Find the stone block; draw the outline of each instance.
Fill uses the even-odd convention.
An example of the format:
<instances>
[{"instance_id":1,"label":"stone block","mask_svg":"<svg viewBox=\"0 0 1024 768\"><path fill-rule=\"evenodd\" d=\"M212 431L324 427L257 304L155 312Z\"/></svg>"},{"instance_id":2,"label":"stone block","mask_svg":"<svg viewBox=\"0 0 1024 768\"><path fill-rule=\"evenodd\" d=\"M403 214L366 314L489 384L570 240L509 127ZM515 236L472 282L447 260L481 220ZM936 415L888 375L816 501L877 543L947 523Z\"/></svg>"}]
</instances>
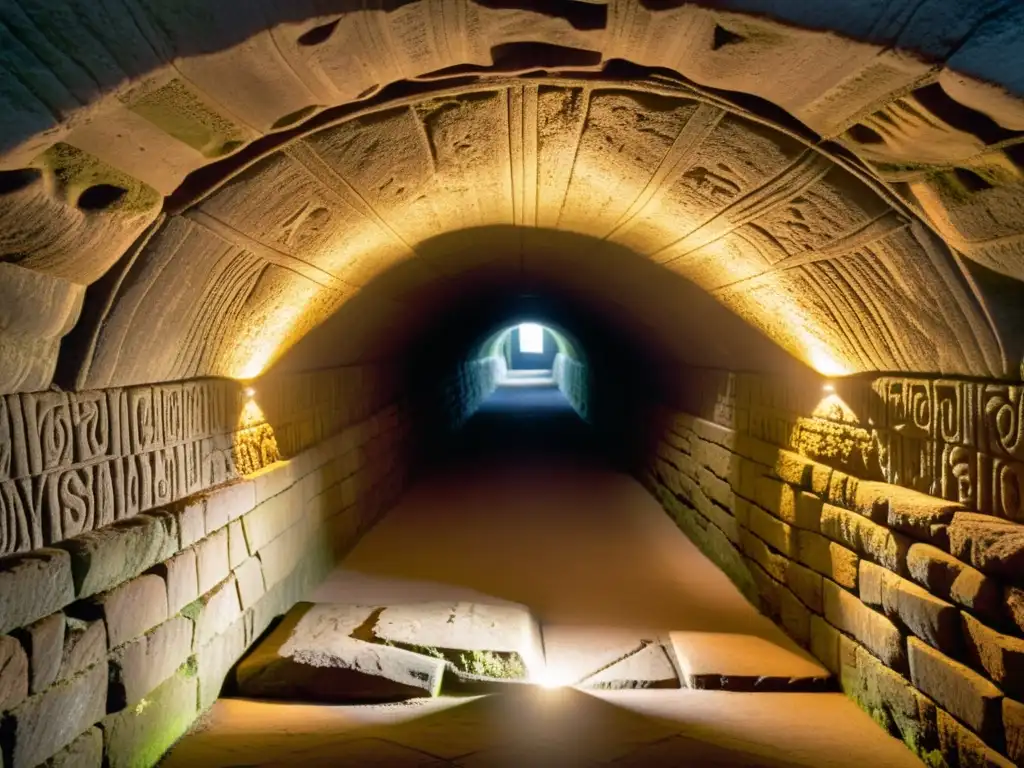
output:
<instances>
[{"instance_id":1,"label":"stone block","mask_svg":"<svg viewBox=\"0 0 1024 768\"><path fill-rule=\"evenodd\" d=\"M298 496L298 488L294 491L288 491L260 504L241 518L248 551L253 552L259 551L268 543L277 537L295 523L302 516L302 509Z\"/></svg>"},{"instance_id":2,"label":"stone block","mask_svg":"<svg viewBox=\"0 0 1024 768\"><path fill-rule=\"evenodd\" d=\"M0 639L0 711L12 709L22 702L28 696L29 686L29 666L28 657L21 643L13 637L2 635Z\"/></svg>"},{"instance_id":3,"label":"stone block","mask_svg":"<svg viewBox=\"0 0 1024 768\"><path fill-rule=\"evenodd\" d=\"M94 665L104 662L108 651L106 627L102 620L88 621L67 616L65 628L62 659L57 679L65 680Z\"/></svg>"},{"instance_id":4,"label":"stone block","mask_svg":"<svg viewBox=\"0 0 1024 768\"><path fill-rule=\"evenodd\" d=\"M856 597L829 580L823 582L823 598L825 619L833 626L853 636L889 667L898 671L906 670L907 662L902 636L894 624L882 614L872 610Z\"/></svg>"},{"instance_id":5,"label":"stone block","mask_svg":"<svg viewBox=\"0 0 1024 768\"><path fill-rule=\"evenodd\" d=\"M811 631L810 627L811 613L801 601L789 590L782 586L780 593L780 621L783 627L790 636L803 646L809 646L811 638Z\"/></svg>"},{"instance_id":6,"label":"stone block","mask_svg":"<svg viewBox=\"0 0 1024 768\"><path fill-rule=\"evenodd\" d=\"M708 498L728 510L732 509L734 502L734 492L728 482L722 479L703 467L698 467L697 473L699 486Z\"/></svg>"},{"instance_id":7,"label":"stone block","mask_svg":"<svg viewBox=\"0 0 1024 768\"><path fill-rule=\"evenodd\" d=\"M101 619L105 622L110 647L115 648L138 637L167 619L167 596L165 581L159 575L147 574L131 580L112 590L93 597L82 603L75 604L69 611L78 618L89 620Z\"/></svg>"},{"instance_id":8,"label":"stone block","mask_svg":"<svg viewBox=\"0 0 1024 768\"><path fill-rule=\"evenodd\" d=\"M864 648L847 638L843 638L842 675L844 692L854 700L891 734L900 738L916 753L923 754L936 746L936 709L933 702L923 695L904 677L886 666Z\"/></svg>"},{"instance_id":9,"label":"stone block","mask_svg":"<svg viewBox=\"0 0 1024 768\"><path fill-rule=\"evenodd\" d=\"M848 589L856 589L859 558L855 553L839 544L811 531L797 530L797 560L817 572L832 579Z\"/></svg>"},{"instance_id":10,"label":"stone block","mask_svg":"<svg viewBox=\"0 0 1024 768\"><path fill-rule=\"evenodd\" d=\"M959 723L948 713L941 709L937 709L937 725L939 745L939 752L947 765L956 766L963 768L1015 768L1015 764L985 744L983 740Z\"/></svg>"},{"instance_id":11,"label":"stone block","mask_svg":"<svg viewBox=\"0 0 1024 768\"><path fill-rule=\"evenodd\" d=\"M181 552L165 562L164 566L167 591L168 613L172 615L176 614L200 596L199 586L197 557L194 549L190 548Z\"/></svg>"},{"instance_id":12,"label":"stone block","mask_svg":"<svg viewBox=\"0 0 1024 768\"><path fill-rule=\"evenodd\" d=\"M579 687L586 689L598 689L611 690L680 688L680 684L674 667L665 648L659 643L654 642L646 645L622 659L600 670L580 683Z\"/></svg>"},{"instance_id":13,"label":"stone block","mask_svg":"<svg viewBox=\"0 0 1024 768\"><path fill-rule=\"evenodd\" d=\"M226 578L231 570L229 563L228 534L228 527L216 531L195 545L195 549L200 593L205 593L214 587Z\"/></svg>"},{"instance_id":14,"label":"stone block","mask_svg":"<svg viewBox=\"0 0 1024 768\"><path fill-rule=\"evenodd\" d=\"M229 523L228 530L228 543L229 567L233 570L248 558L249 554L241 522L238 519Z\"/></svg>"},{"instance_id":15,"label":"stone block","mask_svg":"<svg viewBox=\"0 0 1024 768\"><path fill-rule=\"evenodd\" d=\"M179 549L186 549L196 542L204 538L206 534L206 522L205 499L191 499L182 503L172 511L176 515L179 538Z\"/></svg>"},{"instance_id":16,"label":"stone block","mask_svg":"<svg viewBox=\"0 0 1024 768\"><path fill-rule=\"evenodd\" d=\"M110 684L109 707L113 712L136 704L174 674L185 662L192 653L194 626L190 620L177 615L142 636L115 650L110 656Z\"/></svg>"},{"instance_id":17,"label":"stone block","mask_svg":"<svg viewBox=\"0 0 1024 768\"><path fill-rule=\"evenodd\" d=\"M748 528L754 534L777 551L790 556L796 552L796 539L795 534L791 526L754 505L748 505Z\"/></svg>"},{"instance_id":18,"label":"stone block","mask_svg":"<svg viewBox=\"0 0 1024 768\"><path fill-rule=\"evenodd\" d=\"M785 482L799 488L812 489L812 477L816 466L821 466L812 460L788 450L778 450L772 469L773 474Z\"/></svg>"},{"instance_id":19,"label":"stone block","mask_svg":"<svg viewBox=\"0 0 1024 768\"><path fill-rule=\"evenodd\" d=\"M831 539L844 545L895 572L903 572L906 555L911 543L909 539L873 522L860 514L829 504L824 504L821 516L821 533Z\"/></svg>"},{"instance_id":20,"label":"stone block","mask_svg":"<svg viewBox=\"0 0 1024 768\"><path fill-rule=\"evenodd\" d=\"M890 484L877 481L860 481L857 485L852 504L850 508L878 524L887 525L889 512L889 494Z\"/></svg>"},{"instance_id":21,"label":"stone block","mask_svg":"<svg viewBox=\"0 0 1024 768\"><path fill-rule=\"evenodd\" d=\"M827 490L823 498L833 505L852 508L856 502L859 480L835 469L830 477Z\"/></svg>"},{"instance_id":22,"label":"stone block","mask_svg":"<svg viewBox=\"0 0 1024 768\"><path fill-rule=\"evenodd\" d=\"M962 616L966 647L966 660L977 669L981 670L1005 692L1019 698L1024 697L1024 640L998 632L986 626L965 611Z\"/></svg>"},{"instance_id":23,"label":"stone block","mask_svg":"<svg viewBox=\"0 0 1024 768\"><path fill-rule=\"evenodd\" d=\"M196 646L206 645L215 637L221 634L241 616L242 611L239 600L235 577L231 576L199 599L199 610L196 619L196 633L195 642Z\"/></svg>"},{"instance_id":24,"label":"stone block","mask_svg":"<svg viewBox=\"0 0 1024 768\"><path fill-rule=\"evenodd\" d=\"M773 579L780 582L785 580L789 562L787 558L773 551L758 537L747 531L740 531L741 550L750 558L760 565Z\"/></svg>"},{"instance_id":25,"label":"stone block","mask_svg":"<svg viewBox=\"0 0 1024 768\"><path fill-rule=\"evenodd\" d=\"M7 715L10 763L4 763L10 768L32 768L52 757L104 717L106 711L107 667L101 664L26 700Z\"/></svg>"},{"instance_id":26,"label":"stone block","mask_svg":"<svg viewBox=\"0 0 1024 768\"><path fill-rule=\"evenodd\" d=\"M971 564L984 573L998 577L1012 579L1019 578L1024 571L1024 525L987 515L957 511L948 527L950 550L954 556Z\"/></svg>"},{"instance_id":27,"label":"stone block","mask_svg":"<svg viewBox=\"0 0 1024 768\"><path fill-rule=\"evenodd\" d=\"M823 575L789 560L787 564L785 583L794 594L809 608L813 611L820 614L823 610L822 593Z\"/></svg>"},{"instance_id":28,"label":"stone block","mask_svg":"<svg viewBox=\"0 0 1024 768\"><path fill-rule=\"evenodd\" d=\"M105 764L108 768L148 768L157 764L163 755L187 730L197 715L197 679L182 671L169 678L147 696L145 702L109 716L103 721Z\"/></svg>"},{"instance_id":29,"label":"stone block","mask_svg":"<svg viewBox=\"0 0 1024 768\"><path fill-rule=\"evenodd\" d=\"M868 605L879 608L889 617L897 620L917 636L947 654L957 656L962 653L963 636L959 609L913 583L882 567L870 562L861 560L859 575L859 593L862 601Z\"/></svg>"},{"instance_id":30,"label":"stone block","mask_svg":"<svg viewBox=\"0 0 1024 768\"><path fill-rule=\"evenodd\" d=\"M1013 699L1005 698L1003 702L1003 721L1007 754L1016 765L1024 764L1024 704Z\"/></svg>"},{"instance_id":31,"label":"stone block","mask_svg":"<svg viewBox=\"0 0 1024 768\"><path fill-rule=\"evenodd\" d=\"M313 552L310 546L311 533L306 519L300 519L275 539L263 546L258 552L262 563L265 583L270 586L287 576L304 557L312 556ZM329 542L320 541L316 544L329 546Z\"/></svg>"},{"instance_id":32,"label":"stone block","mask_svg":"<svg viewBox=\"0 0 1024 768\"><path fill-rule=\"evenodd\" d=\"M204 498L205 512L205 533L209 534L225 526L231 521L239 518L251 511L256 506L255 485L252 481L244 480L217 489L209 493Z\"/></svg>"},{"instance_id":33,"label":"stone block","mask_svg":"<svg viewBox=\"0 0 1024 768\"><path fill-rule=\"evenodd\" d=\"M143 514L61 542L56 545L70 553L76 595L80 598L109 590L172 556L177 550L178 536L174 516Z\"/></svg>"},{"instance_id":34,"label":"stone block","mask_svg":"<svg viewBox=\"0 0 1024 768\"><path fill-rule=\"evenodd\" d=\"M252 474L247 479L255 485L255 501L258 506L267 500L280 494L291 487L299 478L295 476L295 465L289 461L278 461Z\"/></svg>"},{"instance_id":35,"label":"stone block","mask_svg":"<svg viewBox=\"0 0 1024 768\"><path fill-rule=\"evenodd\" d=\"M887 522L889 527L910 535L919 540L933 541L940 536L944 526L950 522L957 511L963 509L962 505L891 484L887 490L888 501Z\"/></svg>"},{"instance_id":36,"label":"stone block","mask_svg":"<svg viewBox=\"0 0 1024 768\"><path fill-rule=\"evenodd\" d=\"M1017 627L1024 631L1024 589L1012 586L1008 586L1004 588L1005 603L1006 611Z\"/></svg>"},{"instance_id":37,"label":"stone block","mask_svg":"<svg viewBox=\"0 0 1024 768\"><path fill-rule=\"evenodd\" d=\"M1002 596L999 584L994 580L942 550L928 544L914 543L907 552L907 568L912 579L939 597L950 600L995 623L999 623L1003 618Z\"/></svg>"},{"instance_id":38,"label":"stone block","mask_svg":"<svg viewBox=\"0 0 1024 768\"><path fill-rule=\"evenodd\" d=\"M950 658L916 638L912 637L908 639L908 653L911 676L914 685L978 734L986 743L998 746L1002 736L1002 693L995 685L964 665Z\"/></svg>"},{"instance_id":39,"label":"stone block","mask_svg":"<svg viewBox=\"0 0 1024 768\"><path fill-rule=\"evenodd\" d=\"M213 704L219 696L231 669L242 655L247 651L245 620L237 620L221 633L211 638L210 641L198 647L196 658L198 671L199 699L200 709L205 710Z\"/></svg>"},{"instance_id":40,"label":"stone block","mask_svg":"<svg viewBox=\"0 0 1024 768\"><path fill-rule=\"evenodd\" d=\"M253 557L246 560L235 569L234 574L237 581L238 591L242 609L247 610L254 607L264 595L266 590L260 561L258 557Z\"/></svg>"},{"instance_id":41,"label":"stone block","mask_svg":"<svg viewBox=\"0 0 1024 768\"><path fill-rule=\"evenodd\" d=\"M92 727L85 732L44 763L40 768L101 768L103 764L103 735L99 728Z\"/></svg>"},{"instance_id":42,"label":"stone block","mask_svg":"<svg viewBox=\"0 0 1024 768\"><path fill-rule=\"evenodd\" d=\"M64 613L58 612L13 632L21 642L28 657L29 669L29 693L38 693L49 687L57 678L62 660L65 635L65 618Z\"/></svg>"},{"instance_id":43,"label":"stone block","mask_svg":"<svg viewBox=\"0 0 1024 768\"><path fill-rule=\"evenodd\" d=\"M41 549L25 554L0 558L0 632L7 632L35 621L62 609L75 599L75 588L72 573L72 560L68 553L61 549Z\"/></svg>"},{"instance_id":44,"label":"stone block","mask_svg":"<svg viewBox=\"0 0 1024 768\"><path fill-rule=\"evenodd\" d=\"M838 631L818 615L811 615L810 620L810 649L813 655L831 672L837 676L840 672L840 662L839 651L840 635Z\"/></svg>"}]
</instances>

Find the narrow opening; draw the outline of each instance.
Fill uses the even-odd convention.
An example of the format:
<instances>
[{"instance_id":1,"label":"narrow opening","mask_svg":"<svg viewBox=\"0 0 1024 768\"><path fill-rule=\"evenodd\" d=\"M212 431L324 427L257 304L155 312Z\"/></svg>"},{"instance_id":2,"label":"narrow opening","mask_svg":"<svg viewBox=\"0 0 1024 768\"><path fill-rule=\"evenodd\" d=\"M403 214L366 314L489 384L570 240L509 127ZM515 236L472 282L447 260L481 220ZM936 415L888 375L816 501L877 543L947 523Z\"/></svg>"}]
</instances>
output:
<instances>
[{"instance_id":1,"label":"narrow opening","mask_svg":"<svg viewBox=\"0 0 1024 768\"><path fill-rule=\"evenodd\" d=\"M318 109L317 105L311 105L295 111L280 118L272 125L272 129L276 130L290 126L300 121L314 113Z\"/></svg>"},{"instance_id":2,"label":"narrow opening","mask_svg":"<svg viewBox=\"0 0 1024 768\"><path fill-rule=\"evenodd\" d=\"M116 206L127 194L127 189L111 184L99 184L88 188L82 192L78 199L77 204L81 210L94 211L107 210Z\"/></svg>"},{"instance_id":3,"label":"narrow opening","mask_svg":"<svg viewBox=\"0 0 1024 768\"><path fill-rule=\"evenodd\" d=\"M607 6L575 0L475 0L476 4L490 9L531 11L545 16L564 19L575 29L584 30L606 29L608 12Z\"/></svg>"},{"instance_id":4,"label":"narrow opening","mask_svg":"<svg viewBox=\"0 0 1024 768\"><path fill-rule=\"evenodd\" d=\"M861 144L879 144L884 143L883 137L873 129L862 124L855 124L849 128L846 132L847 137L854 142Z\"/></svg>"},{"instance_id":5,"label":"narrow opening","mask_svg":"<svg viewBox=\"0 0 1024 768\"><path fill-rule=\"evenodd\" d=\"M726 29L721 26L716 24L714 29L712 45L712 50L717 50L728 45L738 43L746 40L743 36Z\"/></svg>"},{"instance_id":6,"label":"narrow opening","mask_svg":"<svg viewBox=\"0 0 1024 768\"><path fill-rule=\"evenodd\" d=\"M0 195L10 194L18 191L30 185L41 177L41 172L37 169L29 168L6 171L0 171Z\"/></svg>"},{"instance_id":7,"label":"narrow opening","mask_svg":"<svg viewBox=\"0 0 1024 768\"><path fill-rule=\"evenodd\" d=\"M302 46L309 47L320 45L328 40L334 32L340 22L340 18L331 22L314 27L301 35L297 40L298 44Z\"/></svg>"},{"instance_id":8,"label":"narrow opening","mask_svg":"<svg viewBox=\"0 0 1024 768\"><path fill-rule=\"evenodd\" d=\"M978 192L993 188L994 186L977 173L969 169L963 168L955 168L953 171L957 179L966 190L973 192Z\"/></svg>"}]
</instances>

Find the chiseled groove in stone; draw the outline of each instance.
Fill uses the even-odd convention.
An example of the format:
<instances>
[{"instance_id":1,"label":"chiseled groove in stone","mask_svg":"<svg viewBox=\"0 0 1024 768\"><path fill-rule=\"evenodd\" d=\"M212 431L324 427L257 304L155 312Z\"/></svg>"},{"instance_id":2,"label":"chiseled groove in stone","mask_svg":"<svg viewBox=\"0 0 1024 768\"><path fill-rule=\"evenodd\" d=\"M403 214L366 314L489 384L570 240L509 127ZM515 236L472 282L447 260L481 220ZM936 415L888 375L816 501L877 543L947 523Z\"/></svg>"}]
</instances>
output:
<instances>
[{"instance_id":1,"label":"chiseled groove in stone","mask_svg":"<svg viewBox=\"0 0 1024 768\"><path fill-rule=\"evenodd\" d=\"M673 184L689 169L694 153L700 149L706 139L710 136L727 113L722 109L709 104L701 103L679 132L668 152L655 170L653 176L634 201L602 239L610 239L625 230L642 215L653 199Z\"/></svg>"},{"instance_id":2,"label":"chiseled groove in stone","mask_svg":"<svg viewBox=\"0 0 1024 768\"><path fill-rule=\"evenodd\" d=\"M525 223L524 208L524 181L526 160L524 156L525 133L524 114L524 87L514 85L507 90L508 138L510 177L510 194L513 210L513 224L520 227Z\"/></svg>"},{"instance_id":3,"label":"chiseled groove in stone","mask_svg":"<svg viewBox=\"0 0 1024 768\"><path fill-rule=\"evenodd\" d=\"M538 201L539 197L538 186L539 181L538 166L539 160L538 107L539 89L537 85L529 84L523 87L523 150L524 154L523 187L523 221L526 226L536 227L538 223Z\"/></svg>"},{"instance_id":4,"label":"chiseled groove in stone","mask_svg":"<svg viewBox=\"0 0 1024 768\"><path fill-rule=\"evenodd\" d=\"M552 221L557 229L562 217L575 174L581 147L588 125L593 102L593 96L594 88L588 84L583 86L581 95L585 104L579 124L579 129L575 138L572 161L569 166L569 171L566 175L565 186L559 196L560 201L557 214Z\"/></svg>"},{"instance_id":5,"label":"chiseled groove in stone","mask_svg":"<svg viewBox=\"0 0 1024 768\"><path fill-rule=\"evenodd\" d=\"M310 176L318 181L328 190L391 236L407 250L415 254L415 248L403 238L387 221L344 177L339 171L328 163L302 139L287 146L283 152Z\"/></svg>"},{"instance_id":6,"label":"chiseled groove in stone","mask_svg":"<svg viewBox=\"0 0 1024 768\"><path fill-rule=\"evenodd\" d=\"M254 126L244 119L203 89L188 76L172 60L168 67L174 71L176 77L180 78L199 99L204 102L215 112L237 125L243 126L257 136L265 135L263 131Z\"/></svg>"},{"instance_id":7,"label":"chiseled groove in stone","mask_svg":"<svg viewBox=\"0 0 1024 768\"><path fill-rule=\"evenodd\" d=\"M679 260L719 239L730 232L752 221L784 204L810 187L826 175L834 166L831 159L815 150L809 149L792 164L774 177L724 208L692 232L651 254L650 258L658 263L669 264Z\"/></svg>"},{"instance_id":8,"label":"chiseled groove in stone","mask_svg":"<svg viewBox=\"0 0 1024 768\"><path fill-rule=\"evenodd\" d=\"M220 238L269 262L288 270L325 288L344 292L358 289L351 284L314 265L258 241L203 211L192 209L180 215L201 226Z\"/></svg>"}]
</instances>

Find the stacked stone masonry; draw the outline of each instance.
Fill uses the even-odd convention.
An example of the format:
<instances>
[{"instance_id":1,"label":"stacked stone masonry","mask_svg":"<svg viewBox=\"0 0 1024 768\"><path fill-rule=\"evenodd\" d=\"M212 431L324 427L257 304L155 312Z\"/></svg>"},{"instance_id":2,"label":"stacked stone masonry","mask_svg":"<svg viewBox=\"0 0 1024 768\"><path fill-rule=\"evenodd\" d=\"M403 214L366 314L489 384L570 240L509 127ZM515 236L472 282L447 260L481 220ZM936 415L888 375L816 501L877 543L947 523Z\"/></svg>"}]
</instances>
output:
<instances>
[{"instance_id":1,"label":"stacked stone masonry","mask_svg":"<svg viewBox=\"0 0 1024 768\"><path fill-rule=\"evenodd\" d=\"M0 698L2 764L8 768L53 765L151 766L217 697L232 667L257 636L319 580L402 491L407 475L408 418L401 407L378 402L388 395L377 370L340 370L254 383L257 390L229 416L239 385L227 382L195 382L86 396L55 393L7 399L3 425L15 427L14 440L1 443L8 468L19 467L20 477L5 482L5 487L54 489L53 506L33 507L45 513L36 529L46 545L0 558ZM55 459L90 461L80 450L108 434L126 441L88 455L98 461L145 464L121 445L173 456L175 446L214 438L191 432L172 444L167 413L183 414L184 425L204 424L203 434L223 437L221 484L186 494L169 473L167 491L104 517L82 495L99 487L59 479L69 471L55 465ZM274 432L265 418L227 433L249 403L264 403L290 427L288 460L267 449ZM168 394L220 393L216 418L190 419L188 408L169 411ZM239 449L231 443L254 426L264 426L254 453L266 465L242 474L233 461ZM24 506L6 507L2 525L25 525ZM29 435L28 451L18 441Z\"/></svg>"},{"instance_id":2,"label":"stacked stone masonry","mask_svg":"<svg viewBox=\"0 0 1024 768\"><path fill-rule=\"evenodd\" d=\"M553 376L560 390L583 420L588 420L590 415L588 398L589 384L588 370L585 364L560 352L556 356L554 361Z\"/></svg>"},{"instance_id":3,"label":"stacked stone masonry","mask_svg":"<svg viewBox=\"0 0 1024 768\"><path fill-rule=\"evenodd\" d=\"M665 408L656 415L657 434L644 479L683 531L735 581L747 597L832 670L845 692L932 766L1010 765L1024 763L1024 537L1014 455L1023 441L1018 388L992 383L890 379L818 383L813 394L772 378L694 370L683 398L686 412ZM931 457L946 462L970 448L972 469L929 463ZM874 408L856 398L857 391L876 394ZM942 472L953 472L953 490L942 484ZM985 495L990 483L1003 493L997 500ZM807 407L815 397L825 405Z\"/></svg>"}]
</instances>

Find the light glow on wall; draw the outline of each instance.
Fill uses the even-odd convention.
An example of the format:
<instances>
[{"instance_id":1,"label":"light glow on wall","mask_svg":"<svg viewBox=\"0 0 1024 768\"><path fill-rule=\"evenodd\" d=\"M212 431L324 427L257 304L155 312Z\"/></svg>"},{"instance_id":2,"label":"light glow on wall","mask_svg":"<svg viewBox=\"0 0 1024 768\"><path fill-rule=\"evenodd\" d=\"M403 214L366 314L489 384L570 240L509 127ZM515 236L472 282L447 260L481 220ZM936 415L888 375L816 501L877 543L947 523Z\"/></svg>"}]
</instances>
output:
<instances>
[{"instance_id":1,"label":"light glow on wall","mask_svg":"<svg viewBox=\"0 0 1024 768\"><path fill-rule=\"evenodd\" d=\"M544 350L544 330L541 325L533 323L524 323L519 325L518 329L519 333L519 352L523 354L543 354Z\"/></svg>"}]
</instances>

